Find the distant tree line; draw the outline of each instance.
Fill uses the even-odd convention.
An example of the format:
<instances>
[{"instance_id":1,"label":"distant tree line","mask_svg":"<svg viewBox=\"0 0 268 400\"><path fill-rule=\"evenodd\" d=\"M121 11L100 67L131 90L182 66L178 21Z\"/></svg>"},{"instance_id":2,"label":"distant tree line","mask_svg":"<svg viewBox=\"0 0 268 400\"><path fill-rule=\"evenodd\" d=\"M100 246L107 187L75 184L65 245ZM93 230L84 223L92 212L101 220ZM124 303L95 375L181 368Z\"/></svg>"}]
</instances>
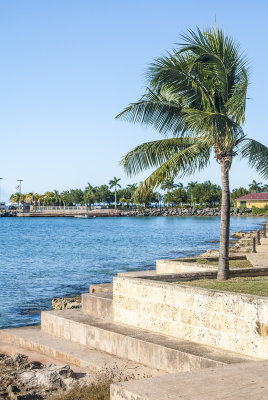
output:
<instances>
[{"instance_id":1,"label":"distant tree line","mask_svg":"<svg viewBox=\"0 0 268 400\"><path fill-rule=\"evenodd\" d=\"M139 200L133 201L133 196L138 187L138 183L129 184L123 189L119 183L120 179L115 177L109 183L98 186L94 186L89 183L84 190L80 189L72 189L59 192L58 190L48 191L42 194L31 192L25 194L17 192L10 196L10 200L14 203L28 203L35 206L63 206L86 205L88 206L100 204L110 206L113 204L114 206L129 207L141 204L146 206L163 204L168 207L175 206L211 206L219 205L221 200L221 190L220 186L209 181L201 183L191 181L185 186L181 183L176 183L171 180L164 180L161 186L161 190L165 193L156 192L151 190L144 195ZM267 185L253 181L248 188L241 187L234 189L231 193L231 201L234 206L235 199L251 192L264 192L268 190Z\"/></svg>"}]
</instances>

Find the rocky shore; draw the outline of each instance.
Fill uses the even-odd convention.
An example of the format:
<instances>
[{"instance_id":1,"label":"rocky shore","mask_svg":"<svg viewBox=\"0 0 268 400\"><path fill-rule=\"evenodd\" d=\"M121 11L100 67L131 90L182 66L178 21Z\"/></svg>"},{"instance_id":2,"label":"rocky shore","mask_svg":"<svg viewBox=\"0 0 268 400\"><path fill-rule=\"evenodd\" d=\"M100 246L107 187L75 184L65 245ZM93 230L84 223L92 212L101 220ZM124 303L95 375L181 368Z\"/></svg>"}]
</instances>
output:
<instances>
[{"instance_id":1,"label":"rocky shore","mask_svg":"<svg viewBox=\"0 0 268 400\"><path fill-rule=\"evenodd\" d=\"M0 400L44 400L49 398L60 391L65 391L79 384L79 379L69 366L45 365L36 361L29 361L28 357L22 354L16 354L13 356L9 356L4 354L0 354Z\"/></svg>"},{"instance_id":2,"label":"rocky shore","mask_svg":"<svg viewBox=\"0 0 268 400\"><path fill-rule=\"evenodd\" d=\"M152 208L147 208L143 209L139 209L133 210L134 209L124 210L118 210L120 216L140 216L138 217L145 216L212 216L210 217L216 216L220 216L220 212L221 212L219 208L156 208L158 209ZM232 207L231 212L231 216L247 216L252 215L252 210L250 209L241 210L233 208Z\"/></svg>"}]
</instances>

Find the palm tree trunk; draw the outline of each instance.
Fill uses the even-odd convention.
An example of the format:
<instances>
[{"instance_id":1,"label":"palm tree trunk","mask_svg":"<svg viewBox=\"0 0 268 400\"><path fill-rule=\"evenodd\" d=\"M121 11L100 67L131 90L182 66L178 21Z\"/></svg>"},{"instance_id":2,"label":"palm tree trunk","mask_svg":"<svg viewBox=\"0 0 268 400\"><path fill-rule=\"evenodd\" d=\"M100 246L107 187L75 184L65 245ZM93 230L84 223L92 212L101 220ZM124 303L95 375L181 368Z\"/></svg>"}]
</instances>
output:
<instances>
[{"instance_id":1,"label":"palm tree trunk","mask_svg":"<svg viewBox=\"0 0 268 400\"><path fill-rule=\"evenodd\" d=\"M116 186L115 189L115 209L117 209L117 195Z\"/></svg>"},{"instance_id":2,"label":"palm tree trunk","mask_svg":"<svg viewBox=\"0 0 268 400\"><path fill-rule=\"evenodd\" d=\"M221 161L221 171L222 191L221 214L220 238L219 255L219 261L217 279L220 280L225 280L229 278L229 242L230 220L230 200L229 177L229 172L231 165L232 161L232 157L230 156L228 157L224 157Z\"/></svg>"}]
</instances>

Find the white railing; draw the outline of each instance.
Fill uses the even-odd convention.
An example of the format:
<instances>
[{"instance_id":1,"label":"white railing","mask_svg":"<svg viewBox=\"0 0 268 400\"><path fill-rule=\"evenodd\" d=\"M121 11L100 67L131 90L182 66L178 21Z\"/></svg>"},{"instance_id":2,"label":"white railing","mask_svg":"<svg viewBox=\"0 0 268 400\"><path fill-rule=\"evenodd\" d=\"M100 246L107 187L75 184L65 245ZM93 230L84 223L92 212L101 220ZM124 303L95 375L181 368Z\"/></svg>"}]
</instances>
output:
<instances>
[{"instance_id":1,"label":"white railing","mask_svg":"<svg viewBox=\"0 0 268 400\"><path fill-rule=\"evenodd\" d=\"M35 206L32 210L31 208L31 212L40 211L55 211L53 210L68 211L68 210L72 211L76 210L81 211L88 211L92 208L85 206Z\"/></svg>"}]
</instances>

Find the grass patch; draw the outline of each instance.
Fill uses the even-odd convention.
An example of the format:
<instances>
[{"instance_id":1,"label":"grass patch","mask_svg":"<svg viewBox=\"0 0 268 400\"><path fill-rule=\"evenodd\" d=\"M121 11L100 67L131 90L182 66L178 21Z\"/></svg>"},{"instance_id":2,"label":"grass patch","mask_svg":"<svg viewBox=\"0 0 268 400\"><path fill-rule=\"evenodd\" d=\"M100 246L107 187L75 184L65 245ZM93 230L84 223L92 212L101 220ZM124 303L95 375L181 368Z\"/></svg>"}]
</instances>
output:
<instances>
[{"instance_id":1,"label":"grass patch","mask_svg":"<svg viewBox=\"0 0 268 400\"><path fill-rule=\"evenodd\" d=\"M262 296L268 297L268 276L263 276L259 277L240 277L232 278L226 281L219 281L215 279L204 279L189 281L181 281L176 283L192 286L210 289L232 292Z\"/></svg>"},{"instance_id":2,"label":"grass patch","mask_svg":"<svg viewBox=\"0 0 268 400\"><path fill-rule=\"evenodd\" d=\"M229 263L230 268L252 268L252 264L246 259L231 259L230 258ZM218 266L218 263L214 260L210 260L201 258L197 258L195 262L201 264L205 264L209 265Z\"/></svg>"},{"instance_id":3,"label":"grass patch","mask_svg":"<svg viewBox=\"0 0 268 400\"><path fill-rule=\"evenodd\" d=\"M125 375L124 372L116 369L107 369L104 371L99 373L96 378L92 383L83 386L79 385L75 386L69 390L63 391L49 398L49 400L110 400L110 385L114 383L128 381L133 379L137 379L134 373L129 375ZM146 375L144 374L143 378L151 377L151 375Z\"/></svg>"},{"instance_id":4,"label":"grass patch","mask_svg":"<svg viewBox=\"0 0 268 400\"><path fill-rule=\"evenodd\" d=\"M108 374L105 374L98 377L98 379L87 386L81 386L83 387L78 386L60 394L50 398L50 400L110 400L110 386L114 381L113 377Z\"/></svg>"}]
</instances>

